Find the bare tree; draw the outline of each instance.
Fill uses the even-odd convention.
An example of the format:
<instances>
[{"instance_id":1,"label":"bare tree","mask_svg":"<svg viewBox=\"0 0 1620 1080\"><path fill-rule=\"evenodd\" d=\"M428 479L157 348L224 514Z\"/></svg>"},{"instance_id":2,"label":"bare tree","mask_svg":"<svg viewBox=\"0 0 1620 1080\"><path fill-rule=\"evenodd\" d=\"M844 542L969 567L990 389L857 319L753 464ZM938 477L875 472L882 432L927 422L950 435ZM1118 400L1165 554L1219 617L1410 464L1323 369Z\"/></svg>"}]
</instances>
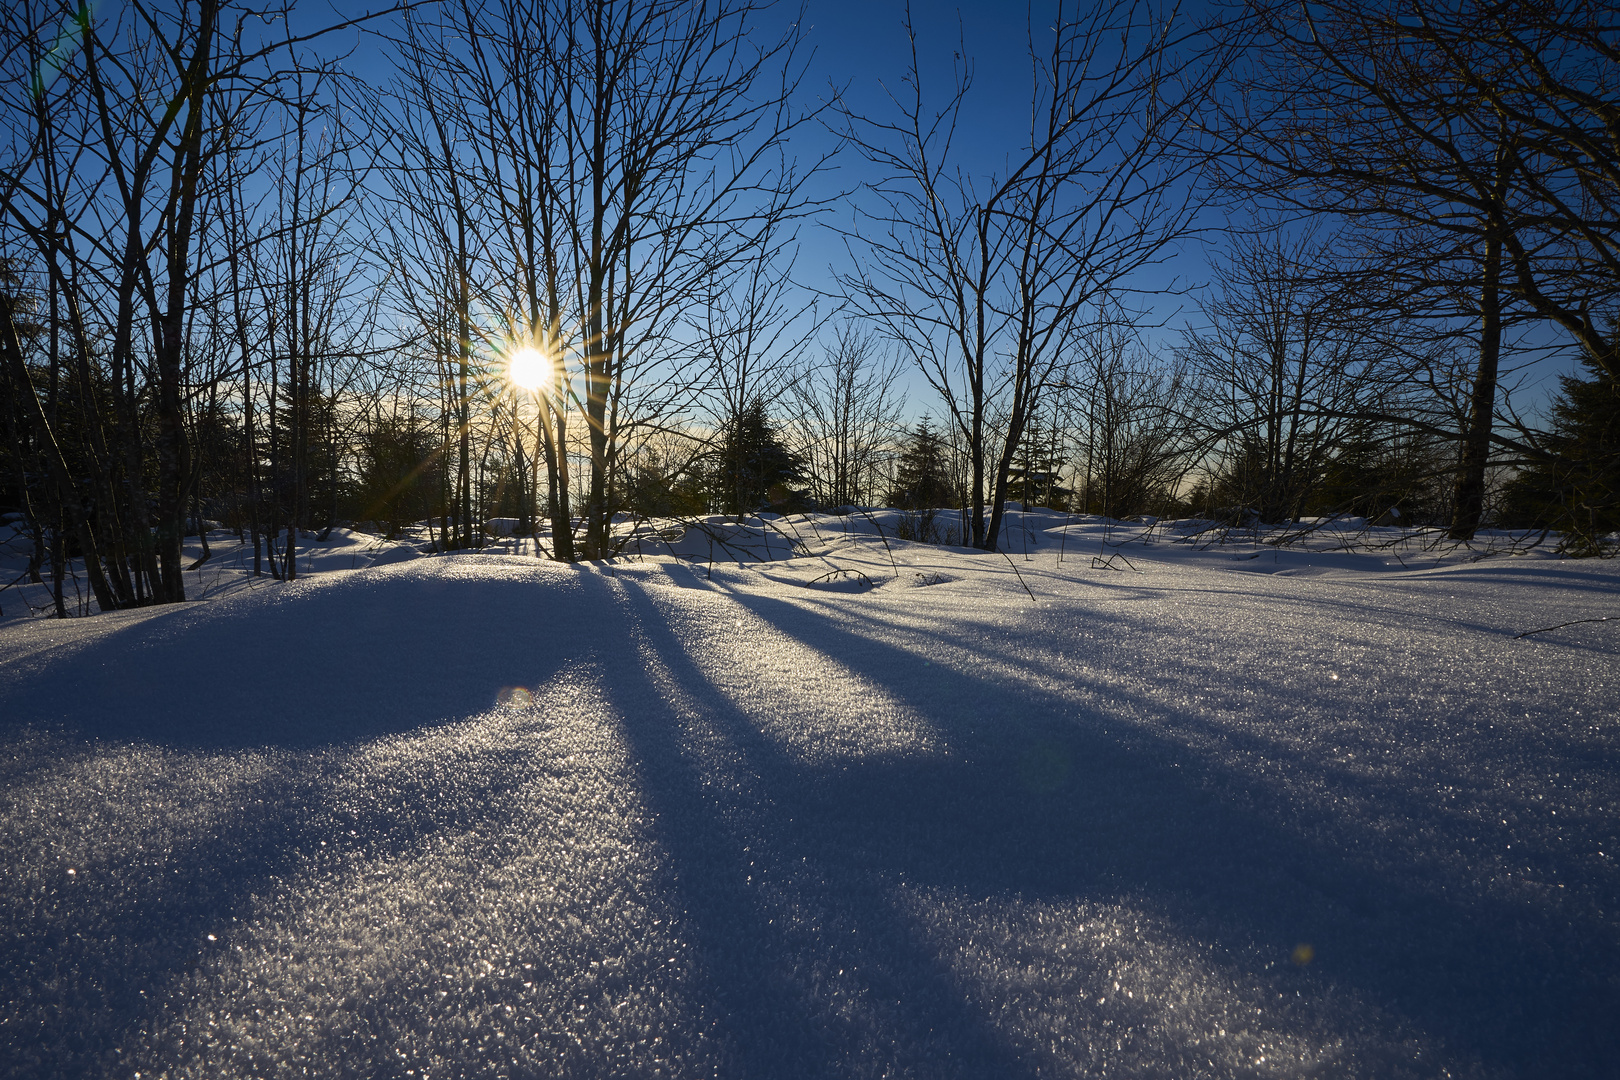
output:
<instances>
[{"instance_id":1,"label":"bare tree","mask_svg":"<svg viewBox=\"0 0 1620 1080\"><path fill-rule=\"evenodd\" d=\"M799 76L797 23L773 41L757 41L759 6L748 0L722 0L712 5L674 6L618 0L578 4L563 0L558 52L546 58L564 80L561 120L567 150L558 184L569 281L576 283L573 307L579 326L578 361L590 455L584 554L595 559L608 554L611 486L626 428L636 422L637 394L646 386L660 399L668 394L659 370L682 364L689 347L672 333L682 310L696 298L713 294L712 283L752 264L784 219L804 210L804 170L786 153L786 137L808 119L792 103Z\"/></svg>"},{"instance_id":2,"label":"bare tree","mask_svg":"<svg viewBox=\"0 0 1620 1080\"><path fill-rule=\"evenodd\" d=\"M285 126L268 166L271 190L266 235L259 245L258 275L263 304L278 332L267 336L268 363L285 374L280 402L272 397L269 410L282 421L284 469L274 480L285 530L278 577L296 579L299 535L316 523L312 495L316 481L325 481L327 502L318 515L330 523L341 482L337 407L345 370L371 354L377 287L370 279L373 268L361 258L365 248L350 240L366 175L354 157L358 132L331 89L333 73L294 58L286 79Z\"/></svg>"},{"instance_id":3,"label":"bare tree","mask_svg":"<svg viewBox=\"0 0 1620 1080\"><path fill-rule=\"evenodd\" d=\"M1087 511L1118 519L1143 513L1175 493L1205 446L1200 429L1201 413L1197 380L1183 357L1162 362L1152 357L1131 326L1106 318L1095 325L1080 347L1080 357L1070 380L1056 397L1058 428L1067 432L1077 457L1076 500Z\"/></svg>"},{"instance_id":4,"label":"bare tree","mask_svg":"<svg viewBox=\"0 0 1620 1080\"><path fill-rule=\"evenodd\" d=\"M1230 119L1241 190L1260 191L1304 210L1345 217L1360 229L1374 268L1395 283L1390 302L1407 315L1449 322L1455 335L1471 339L1476 353L1467 415L1459 429L1452 536L1466 540L1480 525L1492 447L1512 444L1497 428L1505 331L1532 311L1566 329L1600 366L1613 360L1616 270L1620 270L1620 171L1611 167L1616 52L1599 19L1566 5L1491 5L1468 0L1436 3L1390 2L1255 6L1262 59L1243 89L1244 112Z\"/></svg>"},{"instance_id":5,"label":"bare tree","mask_svg":"<svg viewBox=\"0 0 1620 1080\"><path fill-rule=\"evenodd\" d=\"M694 407L705 387L704 340L694 332L693 312L774 251L782 222L808 208L801 191L805 173L786 152L785 140L806 118L792 103L799 72L797 27L761 41L757 5L745 0L699 5L534 0L493 3L466 0L403 39L402 52L413 108L404 125L412 151L409 183L432 182L439 201L401 193L400 206L432 215L448 193L455 211L427 229L441 249L453 253L457 349L469 359L475 345L487 370L520 345L537 347L557 365L557 376L542 400L556 555L598 558L611 554L610 519L626 451L645 430L676 422ZM583 536L570 551L570 407L584 419Z\"/></svg>"},{"instance_id":6,"label":"bare tree","mask_svg":"<svg viewBox=\"0 0 1620 1080\"><path fill-rule=\"evenodd\" d=\"M1238 239L1202 309L1208 328L1187 334L1183 352L1199 377L1206 397L1204 423L1213 452L1224 459L1229 486L1266 522L1282 522L1297 517L1320 482L1354 418L1376 409L1393 412L1387 392L1405 377L1385 336L1375 331L1375 318L1341 282L1319 276L1315 256L1321 249L1310 233L1293 239L1276 231Z\"/></svg>"},{"instance_id":7,"label":"bare tree","mask_svg":"<svg viewBox=\"0 0 1620 1080\"><path fill-rule=\"evenodd\" d=\"M472 547L475 523L472 453L472 404L479 371L475 370L474 343L475 265L482 233L478 216L484 210L461 150L476 133L467 109L472 96L464 92L466 64L452 44L462 38L453 19L430 21L424 13L407 14L403 35L398 39L400 78L393 95L373 98L374 126L392 132L393 167L384 172L392 187L390 211L381 225L387 240L397 304L415 324L441 372L443 453L455 455L450 511L448 548Z\"/></svg>"},{"instance_id":8,"label":"bare tree","mask_svg":"<svg viewBox=\"0 0 1620 1080\"><path fill-rule=\"evenodd\" d=\"M1620 379L1620 193L1620 153L1616 152L1616 117L1620 110L1620 49L1612 6L1565 0L1529 5L1413 2L1400 21L1408 36L1442 59L1463 100L1502 129L1516 133L1506 163L1524 196L1502 229L1507 291L1568 333L1597 367Z\"/></svg>"},{"instance_id":9,"label":"bare tree","mask_svg":"<svg viewBox=\"0 0 1620 1080\"><path fill-rule=\"evenodd\" d=\"M225 368L194 363L213 321L196 317L213 291L209 268L217 263L206 223L224 217L225 187L244 182L241 173L215 167L251 126L214 120L256 103L277 100L283 85L275 58L280 51L331 31L331 26L292 36L285 18L265 20L263 11L206 0L177 7L136 3L101 14L83 5L31 5L17 24L7 20L7 62L29 68L6 82L7 147L0 171L0 212L28 238L49 285L72 362L77 421L88 438L74 450L86 490L62 489L63 513L89 515L85 528L97 533L91 577L101 609L185 599L181 544L196 491L191 424L218 411L194 409L198 395L210 396ZM47 55L41 42L58 42Z\"/></svg>"},{"instance_id":10,"label":"bare tree","mask_svg":"<svg viewBox=\"0 0 1620 1080\"><path fill-rule=\"evenodd\" d=\"M555 9L547 5L504 0L488 39L493 45L489 61L478 65L476 85L487 89L484 107L493 137L476 152L486 188L498 198L505 230L504 245L515 297L510 305L513 340L529 344L552 363L551 377L535 389L537 443L547 466L547 504L554 559L573 561L574 549L568 461L570 400L564 368L568 285L562 278L560 201L554 187L560 174L554 166L561 156L561 82L545 62L552 50L535 47L561 32Z\"/></svg>"},{"instance_id":11,"label":"bare tree","mask_svg":"<svg viewBox=\"0 0 1620 1080\"><path fill-rule=\"evenodd\" d=\"M878 171L851 242L863 267L842 279L850 304L900 345L941 398L970 462L968 522L975 547L996 547L1011 464L1026 425L1052 387L1066 380L1077 339L1100 305L1141 285L1135 276L1193 230L1200 156L1184 145L1219 65L1198 50L1204 39L1174 12L1126 0L1092 6L1058 4L1047 38L1030 30L1032 88L1029 131L1000 172L979 175L960 163L956 130L973 83L971 64L957 64L954 85L939 108L925 91L911 14L905 15L912 62L892 119L844 113L848 138Z\"/></svg>"},{"instance_id":12,"label":"bare tree","mask_svg":"<svg viewBox=\"0 0 1620 1080\"><path fill-rule=\"evenodd\" d=\"M25 81L35 132L27 152L14 161L3 184L8 216L34 238L45 264L71 289L78 314L99 301L107 323L115 427L104 464L115 479L102 512L120 519L122 550L114 549L103 607L184 600L180 546L190 465L183 404L184 323L191 303L195 230L205 164L215 145L206 132L204 103L213 86L241 61L222 32L219 3L209 2L176 13L136 4L120 18L105 21L58 9L73 48L50 62L57 94L37 74ZM148 508L142 440L146 409L156 427L157 492L155 520ZM66 263L71 237L73 261L89 273L71 273ZM87 278L99 280L99 297L86 296ZM60 153L45 152L59 140L71 144ZM57 173L66 153L69 175Z\"/></svg>"},{"instance_id":13,"label":"bare tree","mask_svg":"<svg viewBox=\"0 0 1620 1080\"><path fill-rule=\"evenodd\" d=\"M795 451L804 459L814 499L824 507L869 504L882 496L886 458L892 456L900 433L900 416L905 404L905 392L897 387L903 361L896 355L884 355L880 338L856 324L846 323L836 327L823 355L804 361L789 387L793 416L790 427Z\"/></svg>"}]
</instances>

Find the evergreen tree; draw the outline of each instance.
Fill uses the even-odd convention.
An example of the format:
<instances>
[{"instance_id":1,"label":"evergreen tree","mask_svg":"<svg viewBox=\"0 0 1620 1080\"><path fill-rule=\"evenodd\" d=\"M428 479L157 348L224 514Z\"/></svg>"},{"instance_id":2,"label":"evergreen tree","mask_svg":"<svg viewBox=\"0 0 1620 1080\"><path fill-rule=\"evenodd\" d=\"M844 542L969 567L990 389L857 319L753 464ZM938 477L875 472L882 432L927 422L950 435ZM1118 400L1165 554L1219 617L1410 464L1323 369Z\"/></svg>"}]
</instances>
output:
<instances>
[{"instance_id":1,"label":"evergreen tree","mask_svg":"<svg viewBox=\"0 0 1620 1080\"><path fill-rule=\"evenodd\" d=\"M749 513L770 506L782 506L802 502L803 494L793 491L791 486L803 479L803 461L783 444L771 423L762 397L755 396L744 408L728 429L719 454L715 488L716 499L723 512L737 514Z\"/></svg>"},{"instance_id":2,"label":"evergreen tree","mask_svg":"<svg viewBox=\"0 0 1620 1080\"><path fill-rule=\"evenodd\" d=\"M894 485L888 496L889 505L902 509L956 508L960 506L959 494L950 479L944 440L932 427L930 419L924 418L910 434L900 459Z\"/></svg>"},{"instance_id":3,"label":"evergreen tree","mask_svg":"<svg viewBox=\"0 0 1620 1080\"><path fill-rule=\"evenodd\" d=\"M429 430L408 418L382 418L363 436L357 495L362 519L376 520L390 537L396 536L405 525L433 515L439 510L442 463L437 443Z\"/></svg>"},{"instance_id":4,"label":"evergreen tree","mask_svg":"<svg viewBox=\"0 0 1620 1080\"><path fill-rule=\"evenodd\" d=\"M627 469L622 501L625 508L651 517L701 515L707 508L706 496L700 478L683 469L672 470L661 455L650 451L636 458Z\"/></svg>"},{"instance_id":5,"label":"evergreen tree","mask_svg":"<svg viewBox=\"0 0 1620 1080\"><path fill-rule=\"evenodd\" d=\"M1009 469L1007 501L1021 503L1025 512L1035 505L1057 510L1068 510L1073 492L1059 483L1064 463L1056 449L1055 428L1047 430L1054 437L1050 440L1042 440L1040 422L1033 422L1019 448L1014 464Z\"/></svg>"},{"instance_id":6,"label":"evergreen tree","mask_svg":"<svg viewBox=\"0 0 1620 1080\"><path fill-rule=\"evenodd\" d=\"M1411 526L1444 524L1450 519L1452 491L1441 480L1448 470L1446 445L1434 437L1384 429L1366 421L1351 421L1347 427L1320 478L1303 503L1304 513L1314 515L1354 514L1387 523Z\"/></svg>"},{"instance_id":7,"label":"evergreen tree","mask_svg":"<svg viewBox=\"0 0 1620 1080\"><path fill-rule=\"evenodd\" d=\"M1564 532L1563 549L1577 555L1612 555L1620 544L1614 537L1620 530L1620 382L1588 361L1583 361L1592 378L1561 377L1562 391L1553 408L1553 435L1548 448L1556 456L1520 470L1505 492L1501 523L1510 527L1538 527L1558 529Z\"/></svg>"}]
</instances>

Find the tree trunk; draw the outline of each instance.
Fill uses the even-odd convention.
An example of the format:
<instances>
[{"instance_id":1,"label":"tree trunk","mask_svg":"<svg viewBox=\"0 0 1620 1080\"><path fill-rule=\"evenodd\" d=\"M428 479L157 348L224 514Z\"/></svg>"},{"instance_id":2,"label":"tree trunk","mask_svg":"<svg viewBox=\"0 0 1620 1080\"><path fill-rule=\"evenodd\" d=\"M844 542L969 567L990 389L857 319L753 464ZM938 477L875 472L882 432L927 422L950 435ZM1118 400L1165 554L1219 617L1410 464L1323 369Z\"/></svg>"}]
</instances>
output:
<instances>
[{"instance_id":1,"label":"tree trunk","mask_svg":"<svg viewBox=\"0 0 1620 1080\"><path fill-rule=\"evenodd\" d=\"M1500 285L1502 242L1493 234L1486 239L1481 295L1481 324L1480 355L1472 389L1467 427L1464 432L1456 481L1453 517L1449 533L1452 539L1470 541L1482 522L1486 472L1488 467L1502 335Z\"/></svg>"},{"instance_id":2,"label":"tree trunk","mask_svg":"<svg viewBox=\"0 0 1620 1080\"><path fill-rule=\"evenodd\" d=\"M103 572L95 539L82 508L68 467L34 390L15 330L11 300L0 295L0 352L8 366L19 397L25 401L24 408L35 429L36 438L57 489L59 506L73 516L84 557L86 572L99 605L103 611L114 610L120 606Z\"/></svg>"}]
</instances>

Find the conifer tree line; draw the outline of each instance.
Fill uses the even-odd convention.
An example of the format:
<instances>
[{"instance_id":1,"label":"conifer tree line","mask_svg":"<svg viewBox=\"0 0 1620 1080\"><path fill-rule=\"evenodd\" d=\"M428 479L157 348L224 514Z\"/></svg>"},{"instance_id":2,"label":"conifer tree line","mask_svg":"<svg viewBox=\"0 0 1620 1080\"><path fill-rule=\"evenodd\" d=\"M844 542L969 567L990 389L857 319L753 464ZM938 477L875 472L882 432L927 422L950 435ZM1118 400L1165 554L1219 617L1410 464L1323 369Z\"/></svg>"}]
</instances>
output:
<instances>
[{"instance_id":1,"label":"conifer tree line","mask_svg":"<svg viewBox=\"0 0 1620 1080\"><path fill-rule=\"evenodd\" d=\"M1397 0L1233 4L1195 15L1145 2L1049 3L1031 15L1028 100L997 158L967 126L982 95L968 47L937 56L912 20L880 101L814 85L805 18L753 0L464 0L403 4L345 19L210 0L94 6L69 0L18 0L0 29L5 141L0 161L0 509L28 525L36 576L78 565L102 610L185 599L183 538L220 521L250 542L255 573L292 580L304 538L339 524L424 535L439 552L478 548L492 529L538 535L551 558L611 556L616 515L687 516L875 505L954 510L959 541L995 550L1007 507L1040 505L1119 518L1150 514L1275 523L1337 513L1442 529L1461 542L1487 526L1558 529L1572 551L1609 553L1620 517L1620 21L1612 4ZM834 233L846 259L826 277L800 254L812 230ZM507 377L519 353L543 358L524 386Z\"/></svg>"}]
</instances>

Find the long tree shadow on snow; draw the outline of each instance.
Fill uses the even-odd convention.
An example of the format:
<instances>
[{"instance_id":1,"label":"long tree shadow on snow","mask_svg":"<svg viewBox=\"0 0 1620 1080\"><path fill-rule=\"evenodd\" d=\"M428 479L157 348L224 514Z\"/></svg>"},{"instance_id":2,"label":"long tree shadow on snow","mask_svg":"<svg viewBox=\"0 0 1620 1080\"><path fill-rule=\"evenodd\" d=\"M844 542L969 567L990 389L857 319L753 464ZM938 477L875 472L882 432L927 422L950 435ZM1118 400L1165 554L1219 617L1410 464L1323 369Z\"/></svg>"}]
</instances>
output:
<instances>
[{"instance_id":1,"label":"long tree shadow on snow","mask_svg":"<svg viewBox=\"0 0 1620 1080\"><path fill-rule=\"evenodd\" d=\"M1198 695L1201 708L1238 715L1270 705L1293 709L1307 703L1315 717L1354 715L1418 736L1431 747L1462 737L1472 741L1466 759L1424 762L1425 781L1476 785L1481 769L1522 767L1526 736L1496 731L1463 713L1443 720L1399 698L1368 700L1351 680L1326 684L1310 675L1343 669L1346 659L1320 653L1307 634L1302 642L1275 641L1266 644L1268 670L1235 676L1232 670L1212 672L1199 664L1242 653L1243 639L1210 642L1204 657L1190 650L1176 667L1155 671L1154 696L1127 694L1121 699L1184 730L1201 729L1221 741L1264 755L1294 756L1298 751L1255 730L1211 721L1195 713L1166 713L1163 700L1178 693ZM1153 642L1164 633L1162 610L1168 597L1179 605L1188 597L1226 599L1234 595L1264 604L1275 617L1292 614L1313 624L1330 616L1341 642L1369 646L1408 641L1413 631L1407 609L1334 593L1289 597L1240 589L1170 586L1156 592L1104 585L1131 602L1117 605L1102 618L1088 610L1087 629L1102 630L1079 644L1091 654L1107 646L1102 666L1115 658L1128 660L1141 642ZM1533 738L1531 749L1539 772L1572 775L1569 770L1604 770L1615 780L1613 755L1604 740L1583 741L1561 731L1549 738ZM985 636L986 627L969 624L929 627L929 639L1018 667L1030 662L1017 643L997 642ZM1413 793L1397 779L1371 777L1334 763L1300 757L1300 764L1392 807L1410 802ZM1496 623L1468 621L1437 614L1429 632L1439 635L1460 630L1498 640L1505 651L1553 648L1570 653L1593 651L1590 645L1565 640L1511 641L1512 631ZM880 634L890 626L881 615L819 601L795 605L816 608L839 625ZM1262 704L1248 683L1275 674L1279 655L1297 665L1290 683L1270 686L1271 701ZM1543 689L1510 684L1495 695L1498 700L1517 696L1527 717L1545 709ZM1498 849L1512 841L1511 829L1496 830L1493 819L1468 823L1472 835L1490 834ZM1443 638L1429 651L1430 662L1442 664ZM1118 687L1079 684L1120 698ZM1454 696L1455 684L1445 683L1430 689ZM1593 887L1613 889L1591 874ZM1598 864L1589 862L1574 872L1595 870ZM1142 601L1157 601L1145 615ZM1047 634L1061 634L1062 628L1047 627Z\"/></svg>"},{"instance_id":2,"label":"long tree shadow on snow","mask_svg":"<svg viewBox=\"0 0 1620 1080\"><path fill-rule=\"evenodd\" d=\"M498 814L523 776L515 762L509 783L450 804L431 793L366 819L336 818L322 801L348 750L366 741L459 720L489 708L502 685L542 685L567 661L538 634L534 650L487 650L479 645L492 633L523 636L545 594L521 581L477 580L449 585L428 576L375 593L362 578L326 585L290 604L273 599L251 619L234 619L224 603L139 622L7 686L0 736L31 726L54 734L22 743L6 781L11 796L74 768L95 770L97 759L133 742L180 752L165 762L184 776L153 775L140 813L159 827L154 846L130 849L116 865L91 865L70 849L40 852L47 866L16 866L17 852L0 861L16 877L43 876L53 896L31 904L5 896L11 918L0 944L0 1043L9 1076L113 1075L131 1048L144 1047L159 1061L176 1051L171 997L211 954L232 945L235 917L248 914L256 897L277 895L288 879L362 846L371 855L407 852L433 834L469 827L470 807ZM265 751L268 767L229 792L227 812L202 832L177 832L166 821L185 818L189 784L227 777L238 764L238 750ZM49 822L68 839L95 819L87 810L83 823ZM240 663L226 678L207 678L221 656ZM345 1063L327 1062L329 1075L349 1075ZM101 792L88 788L80 798L92 804ZM399 619L402 600L414 618Z\"/></svg>"},{"instance_id":3,"label":"long tree shadow on snow","mask_svg":"<svg viewBox=\"0 0 1620 1080\"><path fill-rule=\"evenodd\" d=\"M5 687L3 728L27 723L85 740L140 741L187 750L326 746L368 739L462 719L494 706L502 687L538 685L565 662L542 616L560 588L571 588L578 575L568 571L527 578L453 578L455 566L422 568L411 564L295 586L300 595L246 595L160 613L162 617L131 623L56 664L48 663Z\"/></svg>"},{"instance_id":4,"label":"long tree shadow on snow","mask_svg":"<svg viewBox=\"0 0 1620 1080\"><path fill-rule=\"evenodd\" d=\"M916 929L895 911L885 882L848 864L849 852L829 851L817 832L837 821L837 810L810 776L774 752L751 718L711 692L658 611L635 584L621 590L601 582L603 607L625 603L630 642L652 650L683 689L699 698L702 724L718 727L725 742L745 755L741 767L714 775L715 759L687 738L691 733L675 702L650 712L645 703L665 696L634 650L607 658L606 694L622 708L625 739L637 768L642 797L658 822L654 837L671 860L672 878L682 883L673 907L686 913L687 930L696 938L703 984L693 992L714 1002L730 1054L726 1074L749 1078L913 1075L932 1077L1034 1077L1036 1070L966 1002L942 961L914 943Z\"/></svg>"},{"instance_id":5,"label":"long tree shadow on snow","mask_svg":"<svg viewBox=\"0 0 1620 1080\"><path fill-rule=\"evenodd\" d=\"M613 672L605 692L624 695L625 734L678 879L740 1076L881 1074L886 1063L921 1076L1033 1076L1039 1060L965 998L956 977L893 904L897 879L972 897L1145 900L1196 935L1242 946L1316 941L1319 966L1268 976L1291 988L1336 981L1486 1065L1528 1074L1601 1075L1612 1061L1615 951L1609 926L1559 926L1551 913L1480 897L1470 880L1438 881L1376 866L1363 856L1381 843L1350 822L1325 821L1310 841L1258 781L1095 715L1073 720L1074 703L1026 686L1013 691L968 672L934 668L928 689L896 685L894 672L918 657L852 630L835 616L764 597L732 595L778 629L938 718L957 753L950 759L876 758L809 767L794 758L747 713L718 695L652 600L636 586L583 577L605 614L624 601L631 619L574 635ZM488 635L524 636L525 620L543 617L547 596L509 580L423 587L411 600L412 620L399 624L397 602L351 595L235 626L221 617L136 625L116 636L121 653L67 685L47 671L7 696L7 720L67 727L85 751L125 739L189 750L333 747L457 718L484 707L500 684L540 685L565 658L537 648L522 664L479 650ZM156 1027L164 990L196 967L210 933L333 834L307 812L321 792L310 776L275 774L245 791L240 810L217 830L174 848L162 870L95 898L72 925L16 937L0 956L0 1001L55 1000L60 1024L77 1024L74 1060L28 1064L26 1035L6 1066L23 1076L111 1072L110 1049ZM646 711L658 691L635 655L612 652L632 622L738 758L716 777L696 755L676 709ZM236 654L266 681L210 682L181 659L141 671L146 641L178 634L176 657ZM289 633L309 634L312 614L333 650L306 679L271 662ZM355 823L402 846L453 821ZM344 671L347 642L371 635L390 649L369 669ZM378 681L392 682L386 711L366 705ZM1361 794L1400 809L1398 792L1382 787ZM1332 840L1353 834L1364 854L1348 856ZM65 690L80 713L70 726L58 705ZM1249 810L1222 794L1250 788ZM494 789L476 803L497 807L506 795ZM111 933L127 947L110 951L99 936ZM1068 769L1054 788L1050 762ZM470 643L444 658L444 642ZM1138 695L1136 709L1161 707Z\"/></svg>"},{"instance_id":6,"label":"long tree shadow on snow","mask_svg":"<svg viewBox=\"0 0 1620 1080\"><path fill-rule=\"evenodd\" d=\"M1162 702L1178 693L1197 696L1201 708L1239 715L1263 707L1248 682L1275 674L1279 652L1297 666L1294 681L1270 687L1271 702L1297 712L1305 702L1316 717L1354 714L1392 730L1399 728L1434 746L1466 736L1471 742L1467 759L1424 762L1425 783L1477 784L1480 769L1522 767L1526 736L1498 731L1464 713L1441 720L1401 699L1368 700L1351 680L1323 685L1318 677L1345 666L1345 658L1321 654L1307 635L1302 643L1268 642L1267 671L1234 677L1232 671L1210 672L1199 663L1242 652L1242 639L1214 641L1203 658L1190 652L1176 668L1155 671L1154 695L1121 694L1117 686L1079 685L1107 693L1185 730L1202 730L1222 742L1268 756L1293 757L1333 782L1392 807L1410 802L1409 777L1373 777L1318 758L1306 759L1288 744L1250 729L1210 721L1195 713L1167 713ZM1079 644L1091 654L1109 643L1117 658L1164 633L1162 610L1169 598L1179 606L1187 597L1223 600L1235 596L1264 604L1273 616L1291 615L1314 623L1330 615L1342 640L1359 647L1386 646L1390 640L1407 641L1413 632L1409 609L1359 598L1361 594L1325 593L1286 597L1244 589L1172 586L1152 591L1105 583L1116 605L1103 620L1088 610L1086 627L1097 632ZM1535 738L1531 749L1540 773L1576 775L1568 770L1614 772L1613 756L1606 742L1561 732L1546 738ZM970 624L930 626L928 638L1017 668L1030 662L1017 643L998 642L984 635L987 627ZM1439 635L1460 630L1498 641L1506 651L1554 648L1570 653L1605 650L1570 640L1511 641L1514 631L1501 625L1434 614L1428 632ZM859 636L863 627L879 635L890 625L881 616L815 599L795 606L815 608ZM1542 689L1513 685L1498 693L1497 698L1519 696L1526 717L1546 708ZM1599 863L1561 869L1567 883L1571 871L1600 892L1612 890L1613 878L1596 873ZM1489 834L1498 849L1514 840L1510 828L1497 829L1493 819L1469 821L1466 831L1476 836ZM1429 652L1431 662L1440 664L1444 641ZM1456 694L1454 683L1434 688L1444 695ZM1047 634L1061 634L1063 628L1045 627ZM1142 613L1146 601L1154 602L1149 614ZM1521 809L1534 808L1520 799Z\"/></svg>"},{"instance_id":7,"label":"long tree shadow on snow","mask_svg":"<svg viewBox=\"0 0 1620 1080\"><path fill-rule=\"evenodd\" d=\"M683 748L669 716L630 716L625 733L645 770L646 798L663 812L661 838L689 884L692 915L712 954L717 995L729 998L739 1031L797 1029L797 1039L763 1039L749 1053L750 1075L791 1074L784 1052L830 1038L825 1026L805 1019L812 991L772 984L761 972L824 966L872 972L870 999L902 1002L886 1017L899 1052L948 1053L949 1075L1008 1074L1022 1054L963 1002L943 964L911 943L917 935L894 911L883 881L897 878L967 894L1064 900L1139 897L1194 935L1228 943L1236 956L1258 943L1285 959L1296 940L1315 941L1323 960L1308 972L1251 973L1281 989L1341 984L1384 1013L1442 1041L1457 1064L1538 1075L1554 1060L1565 1075L1600 1075L1620 1046L1607 1020L1620 1006L1611 977L1617 958L1608 927L1563 924L1557 914L1493 899L1469 881L1424 877L1400 849L1344 821L1325 821L1311 834L1294 827L1293 810L1252 778L1133 729L1115 730L1104 715L1072 719L1074 703L1026 686L1013 692L964 672L934 668L929 692L893 685L892 672L918 663L906 650L852 632L825 614L755 594L730 598L782 632L908 701L923 715L944 720L953 759L875 759L811 768L791 758L750 716L722 702L710 718L741 755L755 791L747 824L728 825ZM806 864L822 877L802 900L821 909L827 924L862 929L797 952L768 920L744 874L762 842L783 872ZM624 593L658 656L696 697L718 698L644 593L632 585ZM1034 791L1027 773L1055 754L1069 771L1057 791ZM815 1057L832 1073L838 1055L829 1049ZM1338 835L1361 849L1350 855ZM1162 708L1138 697L1139 709Z\"/></svg>"}]
</instances>

